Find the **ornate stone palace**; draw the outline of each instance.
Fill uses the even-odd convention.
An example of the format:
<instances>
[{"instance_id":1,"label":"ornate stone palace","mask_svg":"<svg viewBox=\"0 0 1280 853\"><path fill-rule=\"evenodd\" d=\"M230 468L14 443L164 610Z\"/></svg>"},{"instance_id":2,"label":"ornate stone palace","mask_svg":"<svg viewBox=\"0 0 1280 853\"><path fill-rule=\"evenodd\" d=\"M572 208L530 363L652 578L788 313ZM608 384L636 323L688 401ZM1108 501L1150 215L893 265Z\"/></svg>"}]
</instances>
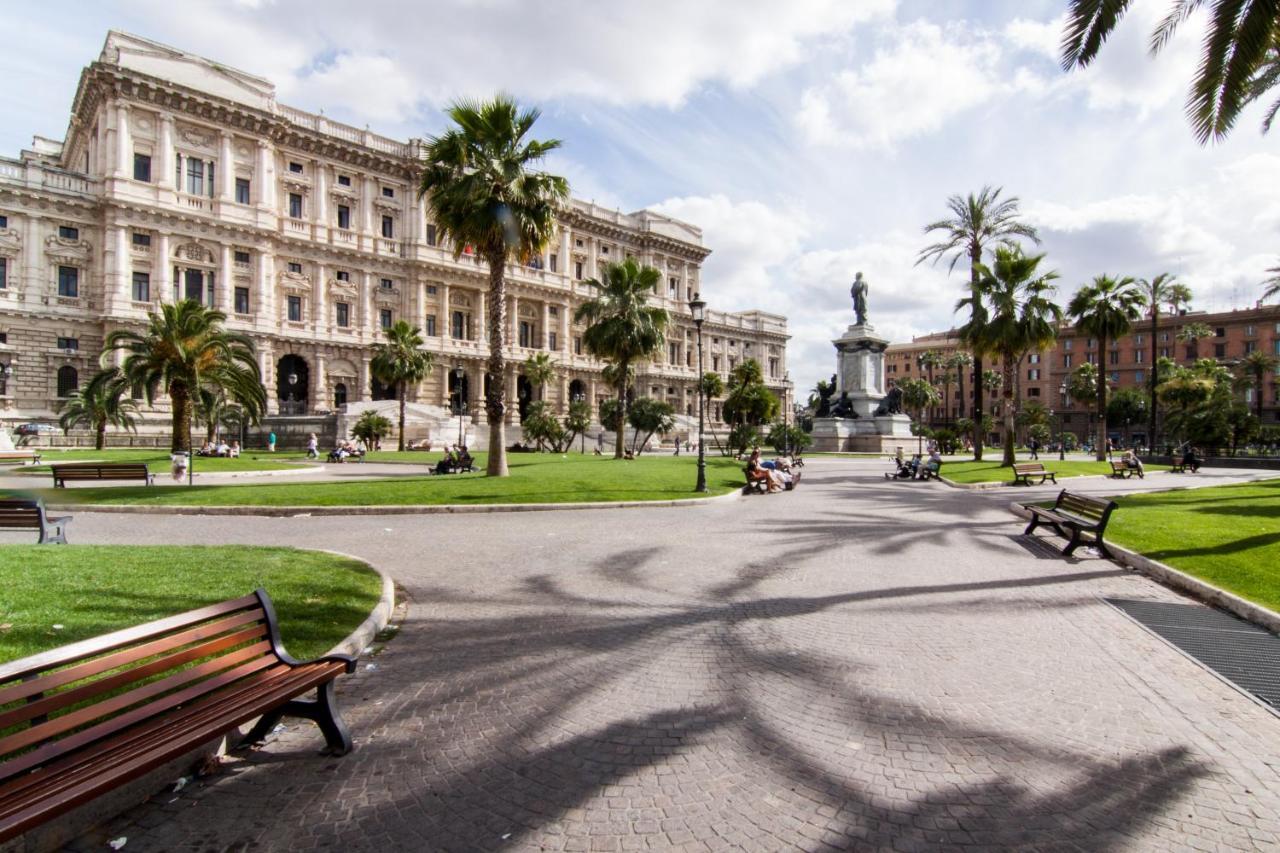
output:
<instances>
[{"instance_id":1,"label":"ornate stone palace","mask_svg":"<svg viewBox=\"0 0 1280 853\"><path fill-rule=\"evenodd\" d=\"M273 415L324 415L392 395L370 376L370 356L383 328L402 318L421 327L437 367L411 395L419 411L447 416L460 398L463 410L482 421L487 267L467 251L455 261L453 247L442 242L416 191L423 140L398 141L279 104L270 81L134 36L111 31L100 56L81 76L64 142L37 138L20 159L0 159L0 418L9 423L49 417L96 368L104 335L116 328L139 328L163 302L193 298L226 312L229 327L250 335L256 345ZM663 354L638 369L637 392L669 401L680 415L696 415L697 351L688 300L700 287L701 264L709 254L696 227L647 210L624 214L575 200L563 214L558 238L542 257L508 269L508 391L513 421L539 393L560 412L578 396L596 405L611 394L572 317L604 263L632 256L664 273L656 301L674 317ZM786 319L774 314L709 312L703 328L705 369L725 373L747 357L758 360L771 387L785 399ZM548 352L560 369L557 382L534 389L520 373L521 361L536 352Z\"/></svg>"}]
</instances>

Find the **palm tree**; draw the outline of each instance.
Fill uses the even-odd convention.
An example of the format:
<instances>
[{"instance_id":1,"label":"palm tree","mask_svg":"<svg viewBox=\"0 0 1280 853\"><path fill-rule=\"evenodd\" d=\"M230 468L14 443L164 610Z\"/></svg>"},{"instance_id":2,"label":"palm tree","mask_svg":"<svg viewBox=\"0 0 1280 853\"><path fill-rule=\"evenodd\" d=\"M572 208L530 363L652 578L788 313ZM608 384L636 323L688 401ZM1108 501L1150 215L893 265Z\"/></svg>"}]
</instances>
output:
<instances>
[{"instance_id":1,"label":"palm tree","mask_svg":"<svg viewBox=\"0 0 1280 853\"><path fill-rule=\"evenodd\" d=\"M1268 91L1280 85L1280 25L1274 30L1272 43L1263 61L1251 79L1245 103L1250 103L1260 98ZM1261 132L1266 133L1270 130L1275 118L1280 111L1280 96L1265 111Z\"/></svg>"},{"instance_id":2,"label":"palm tree","mask_svg":"<svg viewBox=\"0 0 1280 853\"><path fill-rule=\"evenodd\" d=\"M1180 306L1189 302L1191 298L1191 291L1186 285L1176 282L1171 273L1161 273L1153 278L1140 280L1140 285L1144 288L1147 304L1150 308L1151 372L1149 383L1148 429L1148 446L1154 449L1157 445L1156 435L1157 423L1157 388L1159 384L1158 339L1158 325L1161 305L1169 304L1172 314L1176 316Z\"/></svg>"},{"instance_id":3,"label":"palm tree","mask_svg":"<svg viewBox=\"0 0 1280 853\"><path fill-rule=\"evenodd\" d=\"M1199 143L1225 139L1244 106L1280 82L1276 53L1280 38L1280 15L1273 0L1215 0L1209 13L1209 23L1204 36L1200 66L1191 84L1186 109ZM1065 70L1090 64L1134 0L1071 0L1062 45L1062 63ZM1204 0L1172 0L1171 10L1151 36L1150 51L1156 54L1169 42L1179 25L1204 4ZM1264 131L1275 111L1272 107Z\"/></svg>"},{"instance_id":4,"label":"palm tree","mask_svg":"<svg viewBox=\"0 0 1280 853\"><path fill-rule=\"evenodd\" d=\"M907 409L916 413L916 433L918 437L918 442L922 449L925 426L923 419L923 414L926 409L937 404L939 400L938 390L927 380L920 378L906 378L898 381L897 386L902 394L902 403Z\"/></svg>"},{"instance_id":5,"label":"palm tree","mask_svg":"<svg viewBox=\"0 0 1280 853\"><path fill-rule=\"evenodd\" d=\"M1214 334L1209 326L1200 322L1194 322L1188 324L1178 332L1178 339L1190 345L1193 352L1192 361L1199 359L1198 340L1210 337Z\"/></svg>"},{"instance_id":6,"label":"palm tree","mask_svg":"<svg viewBox=\"0 0 1280 853\"><path fill-rule=\"evenodd\" d=\"M59 413L59 425L66 434L72 429L82 425L90 427L95 433L95 449L104 450L107 427L111 426L136 432L135 415L139 412L136 403L124 395L127 385L118 369L113 367L97 372L85 386L77 390L62 406Z\"/></svg>"},{"instance_id":7,"label":"palm tree","mask_svg":"<svg viewBox=\"0 0 1280 853\"><path fill-rule=\"evenodd\" d=\"M1280 295L1280 265L1266 270L1273 274L1262 282L1265 289L1260 301L1265 301L1276 295Z\"/></svg>"},{"instance_id":8,"label":"palm tree","mask_svg":"<svg viewBox=\"0 0 1280 853\"><path fill-rule=\"evenodd\" d=\"M1097 436L1095 451L1097 462L1105 461L1107 440L1105 415L1107 399L1107 384L1102 362L1107 352L1107 342L1127 334L1139 319L1146 299L1141 287L1132 277L1115 278L1105 275L1098 275L1091 284L1081 288L1071 300L1068 309L1076 328L1097 339L1099 359L1099 380L1096 384Z\"/></svg>"},{"instance_id":9,"label":"palm tree","mask_svg":"<svg viewBox=\"0 0 1280 853\"><path fill-rule=\"evenodd\" d=\"M504 340L506 325L505 266L511 259L523 264L543 251L558 232L557 214L570 197L566 179L531 168L560 145L560 140L532 140L526 138L540 114L537 109L523 110L508 96L500 95L486 102L457 101L446 111L455 126L427 142L419 196L425 196L439 235L452 241L455 260L471 245L489 265L487 312L490 353L487 366L486 411L489 433L488 476L507 476L504 421L506 410Z\"/></svg>"},{"instance_id":10,"label":"palm tree","mask_svg":"<svg viewBox=\"0 0 1280 853\"><path fill-rule=\"evenodd\" d=\"M942 232L943 239L924 248L917 257L916 264L929 260L935 263L941 258L950 255L949 271L953 271L960 258L967 258L970 266L970 296L976 296L979 277L976 267L981 262L985 248L990 243L1010 243L1019 236L1039 244L1039 236L1034 228L1018 221L1018 197L1000 198L1002 189L985 186L976 197L972 192L965 199L958 195L951 196L947 203L953 218L936 221L924 227L924 233ZM983 448L981 430L984 388L976 381L972 408L974 425L973 443L975 460L981 461ZM960 330L960 339L968 345L970 335L978 335L987 318L976 312ZM982 356L975 352L973 358L975 376L981 377L983 372ZM974 298L973 311L980 311L982 301Z\"/></svg>"},{"instance_id":11,"label":"palm tree","mask_svg":"<svg viewBox=\"0 0 1280 853\"><path fill-rule=\"evenodd\" d=\"M605 264L603 282L593 278L586 283L597 291L596 297L579 305L573 320L586 325L582 341L590 353L611 363L621 406L620 427L616 432L615 459L622 459L624 455L624 439L621 426L627 423L629 402L628 389L631 370L637 362L646 360L662 350L668 318L666 310L647 306L649 295L655 293L663 275L653 267L640 265L631 257L622 262Z\"/></svg>"},{"instance_id":12,"label":"palm tree","mask_svg":"<svg viewBox=\"0 0 1280 853\"><path fill-rule=\"evenodd\" d=\"M262 384L252 340L245 335L227 331L222 326L226 315L189 299L162 305L159 313L149 313L147 330L141 334L127 330L116 330L106 336L101 362L105 368L112 353L120 349L126 353L121 369L125 382L143 389L147 405L152 404L158 391L162 389L170 398L172 410L172 451L189 451L194 398L202 388L221 388L230 399L240 405L251 420L259 418L266 407L266 391Z\"/></svg>"},{"instance_id":13,"label":"palm tree","mask_svg":"<svg viewBox=\"0 0 1280 853\"><path fill-rule=\"evenodd\" d=\"M544 352L540 352L529 356L523 364L522 369L523 374L529 382L538 392L539 399L545 398L544 388L555 378L556 371L555 366L549 354Z\"/></svg>"},{"instance_id":14,"label":"palm tree","mask_svg":"<svg viewBox=\"0 0 1280 853\"><path fill-rule=\"evenodd\" d=\"M957 386L957 393L958 407L963 415L965 405L964 384L966 375L972 367L974 362L972 354L963 350L957 350L948 359L948 366L955 371L955 379ZM960 431L958 425L956 431Z\"/></svg>"},{"instance_id":15,"label":"palm tree","mask_svg":"<svg viewBox=\"0 0 1280 853\"><path fill-rule=\"evenodd\" d=\"M1029 352L1047 349L1056 340L1056 325L1062 320L1062 309L1050 299L1056 288L1050 283L1059 277L1052 271L1037 275L1043 255L1025 256L1019 247L1000 246L995 249L994 264L990 267L979 265L978 296L986 302L985 312L989 318L978 341L979 351L999 358L1003 370L1002 385L1004 429L1003 467L1015 464L1015 382L1020 361ZM957 310L967 306L969 298L957 304Z\"/></svg>"},{"instance_id":16,"label":"palm tree","mask_svg":"<svg viewBox=\"0 0 1280 853\"><path fill-rule=\"evenodd\" d=\"M945 361L944 356L936 350L930 349L921 354L918 358L918 362L921 368L927 370L928 381L932 384L937 384L935 381L935 369L943 365Z\"/></svg>"},{"instance_id":17,"label":"palm tree","mask_svg":"<svg viewBox=\"0 0 1280 853\"><path fill-rule=\"evenodd\" d=\"M434 357L422 348L424 344L420 329L402 320L383 330L387 342L376 344L370 364L371 371L377 380L396 389L399 406L398 437L398 450L403 452L405 448L405 418L407 389L409 385L419 385L433 367Z\"/></svg>"},{"instance_id":18,"label":"palm tree","mask_svg":"<svg viewBox=\"0 0 1280 853\"><path fill-rule=\"evenodd\" d=\"M227 398L225 391L220 388L207 388L200 388L193 400L195 417L205 423L207 441L212 443L217 437L220 427L239 424L241 420L241 411L239 406Z\"/></svg>"},{"instance_id":19,"label":"palm tree","mask_svg":"<svg viewBox=\"0 0 1280 853\"><path fill-rule=\"evenodd\" d=\"M1260 423L1263 417L1263 395L1265 379L1267 374L1275 371L1280 364L1280 359L1262 350L1254 350L1245 356L1239 364L1241 370L1248 382L1255 390L1255 413Z\"/></svg>"}]
</instances>

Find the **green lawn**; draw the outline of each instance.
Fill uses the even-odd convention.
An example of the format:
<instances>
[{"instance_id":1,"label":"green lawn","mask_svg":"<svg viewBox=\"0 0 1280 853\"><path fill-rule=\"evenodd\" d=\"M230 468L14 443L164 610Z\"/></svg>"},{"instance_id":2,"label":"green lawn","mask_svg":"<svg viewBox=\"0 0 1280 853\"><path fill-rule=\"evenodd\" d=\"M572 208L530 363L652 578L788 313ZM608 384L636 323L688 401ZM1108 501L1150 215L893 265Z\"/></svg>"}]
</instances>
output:
<instances>
[{"instance_id":1,"label":"green lawn","mask_svg":"<svg viewBox=\"0 0 1280 853\"><path fill-rule=\"evenodd\" d=\"M271 595L280 619L282 637L290 654L303 659L321 655L343 639L365 619L381 595L381 578L359 561L326 553L267 547L69 546L3 545L0 554L0 661L13 660L52 648L230 598L246 595L261 585Z\"/></svg>"},{"instance_id":2,"label":"green lawn","mask_svg":"<svg viewBox=\"0 0 1280 853\"><path fill-rule=\"evenodd\" d=\"M953 482L965 484L998 481L1012 483L1013 479L1012 468L1002 467L999 461L985 461L981 462L967 461L962 462L944 461L941 472L943 477ZM1042 457L1040 461L1046 470L1058 473L1059 479L1075 476L1111 474L1110 463L1104 462L1073 460L1062 461ZM1168 470L1168 466L1145 464L1145 471ZM1019 463L1031 461L1020 457Z\"/></svg>"},{"instance_id":3,"label":"green lawn","mask_svg":"<svg viewBox=\"0 0 1280 853\"><path fill-rule=\"evenodd\" d=\"M1106 535L1115 542L1276 611L1280 611L1280 478L1250 484L1213 487L1117 497L1119 509L1113 514Z\"/></svg>"},{"instance_id":4,"label":"green lawn","mask_svg":"<svg viewBox=\"0 0 1280 853\"><path fill-rule=\"evenodd\" d=\"M169 450L153 448L112 448L100 451L91 449L57 450L41 449L42 464L38 466L24 466L8 469L11 473L49 476L49 464L99 461L122 462L146 462L152 474L158 475L168 472L170 465ZM271 453L256 450L245 452L239 458L195 457L195 472L221 472L279 470L297 467L289 462L305 458L305 453Z\"/></svg>"},{"instance_id":5,"label":"green lawn","mask_svg":"<svg viewBox=\"0 0 1280 853\"><path fill-rule=\"evenodd\" d=\"M359 481L318 483L288 482L251 485L120 487L78 487L38 492L50 504L80 503L226 506L230 505L283 506L404 505L543 503L569 503L598 501L665 500L695 497L696 457L648 456L632 461L570 454L513 454L509 456L510 478L488 478L481 473L433 476L412 476ZM707 458L707 481L711 495L725 494L743 485L742 463L721 457Z\"/></svg>"}]
</instances>

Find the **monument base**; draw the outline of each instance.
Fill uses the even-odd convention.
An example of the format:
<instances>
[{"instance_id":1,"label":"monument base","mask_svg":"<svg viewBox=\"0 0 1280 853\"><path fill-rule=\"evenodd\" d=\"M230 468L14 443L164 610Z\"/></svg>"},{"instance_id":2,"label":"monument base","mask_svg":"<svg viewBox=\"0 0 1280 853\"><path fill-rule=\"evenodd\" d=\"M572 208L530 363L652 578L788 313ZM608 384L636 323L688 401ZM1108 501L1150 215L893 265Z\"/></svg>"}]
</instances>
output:
<instances>
[{"instance_id":1,"label":"monument base","mask_svg":"<svg viewBox=\"0 0 1280 853\"><path fill-rule=\"evenodd\" d=\"M914 453L913 444L918 439L910 432L910 418L904 415L887 415L878 417L861 417L856 419L836 418L818 418L814 420L812 450L820 452L841 452L894 453L900 445L907 454Z\"/></svg>"}]
</instances>

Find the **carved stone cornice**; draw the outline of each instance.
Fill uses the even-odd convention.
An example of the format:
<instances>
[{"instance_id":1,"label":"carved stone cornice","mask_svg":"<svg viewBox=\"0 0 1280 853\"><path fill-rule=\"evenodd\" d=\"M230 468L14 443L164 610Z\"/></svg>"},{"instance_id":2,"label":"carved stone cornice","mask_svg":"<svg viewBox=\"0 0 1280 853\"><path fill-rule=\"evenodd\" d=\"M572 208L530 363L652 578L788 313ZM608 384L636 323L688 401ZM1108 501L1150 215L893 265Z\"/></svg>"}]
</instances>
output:
<instances>
[{"instance_id":1,"label":"carved stone cornice","mask_svg":"<svg viewBox=\"0 0 1280 853\"><path fill-rule=\"evenodd\" d=\"M290 272L286 270L278 274L278 281L281 289L288 293L299 295L310 295L312 291L311 277L303 273Z\"/></svg>"},{"instance_id":2,"label":"carved stone cornice","mask_svg":"<svg viewBox=\"0 0 1280 853\"><path fill-rule=\"evenodd\" d=\"M0 254L16 254L20 252L22 244L21 232L11 228L0 229Z\"/></svg>"},{"instance_id":3,"label":"carved stone cornice","mask_svg":"<svg viewBox=\"0 0 1280 853\"><path fill-rule=\"evenodd\" d=\"M45 254L52 260L70 261L80 264L87 264L92 254L92 245L82 240L69 240L54 235L45 238Z\"/></svg>"}]
</instances>

